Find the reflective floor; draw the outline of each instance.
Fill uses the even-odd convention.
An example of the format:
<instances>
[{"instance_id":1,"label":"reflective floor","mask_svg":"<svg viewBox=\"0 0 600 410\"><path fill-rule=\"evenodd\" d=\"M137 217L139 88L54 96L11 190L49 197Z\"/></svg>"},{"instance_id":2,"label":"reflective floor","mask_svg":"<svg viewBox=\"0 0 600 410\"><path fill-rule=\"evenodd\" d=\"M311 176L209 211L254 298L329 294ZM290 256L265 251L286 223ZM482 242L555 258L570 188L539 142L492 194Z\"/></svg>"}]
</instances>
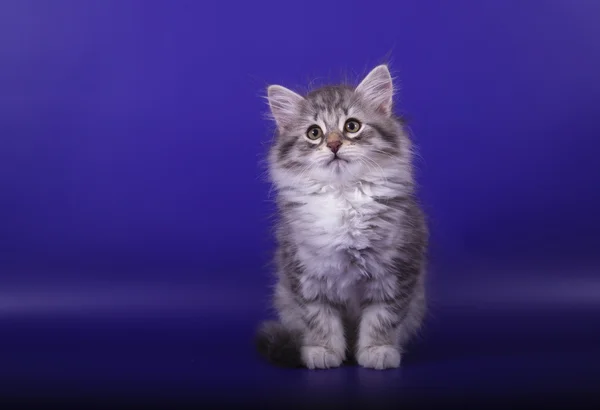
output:
<instances>
[{"instance_id":1,"label":"reflective floor","mask_svg":"<svg viewBox=\"0 0 600 410\"><path fill-rule=\"evenodd\" d=\"M11 281L0 292L0 394L6 399L151 401L166 400L170 404L214 399L222 403L260 401L265 405L285 400L297 404L307 402L338 404L446 403L450 400L470 401L492 399L539 400L566 399L590 398L600 386L600 279L594 277L595 270L582 268L561 282L551 271L505 275L481 273L478 278L462 273L460 282L436 280L430 287L430 315L421 337L410 346L400 369L381 372L351 366L327 371L291 370L271 367L256 355L252 342L255 325L268 315L268 293L262 286L212 282L202 283L145 282L131 280L47 282L41 273L35 281Z\"/></svg>"}]
</instances>

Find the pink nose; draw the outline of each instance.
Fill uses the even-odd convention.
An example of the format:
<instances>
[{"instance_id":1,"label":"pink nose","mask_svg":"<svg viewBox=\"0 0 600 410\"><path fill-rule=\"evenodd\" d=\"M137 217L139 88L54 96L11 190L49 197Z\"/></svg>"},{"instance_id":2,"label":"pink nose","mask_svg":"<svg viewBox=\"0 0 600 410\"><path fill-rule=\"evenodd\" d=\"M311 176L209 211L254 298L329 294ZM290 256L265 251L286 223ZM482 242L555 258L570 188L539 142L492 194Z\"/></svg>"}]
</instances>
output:
<instances>
[{"instance_id":1,"label":"pink nose","mask_svg":"<svg viewBox=\"0 0 600 410\"><path fill-rule=\"evenodd\" d=\"M342 144L341 140L335 139L334 140L328 141L326 145L334 154L337 153Z\"/></svg>"}]
</instances>

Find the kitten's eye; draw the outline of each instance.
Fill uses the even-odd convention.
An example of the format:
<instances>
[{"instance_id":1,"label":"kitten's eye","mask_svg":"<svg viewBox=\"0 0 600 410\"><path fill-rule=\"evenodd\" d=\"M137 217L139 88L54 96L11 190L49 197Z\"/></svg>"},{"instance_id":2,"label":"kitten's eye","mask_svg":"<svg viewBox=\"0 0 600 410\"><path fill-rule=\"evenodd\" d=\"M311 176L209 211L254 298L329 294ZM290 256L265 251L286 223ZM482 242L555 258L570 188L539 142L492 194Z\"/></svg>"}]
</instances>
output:
<instances>
[{"instance_id":1,"label":"kitten's eye","mask_svg":"<svg viewBox=\"0 0 600 410\"><path fill-rule=\"evenodd\" d=\"M345 124L344 127L345 131L349 133L355 133L359 131L361 127L361 123L358 120L354 119L348 119Z\"/></svg>"},{"instance_id":2,"label":"kitten's eye","mask_svg":"<svg viewBox=\"0 0 600 410\"><path fill-rule=\"evenodd\" d=\"M314 140L318 139L322 137L323 133L320 127L316 125L312 125L308 130L306 135L309 139Z\"/></svg>"}]
</instances>

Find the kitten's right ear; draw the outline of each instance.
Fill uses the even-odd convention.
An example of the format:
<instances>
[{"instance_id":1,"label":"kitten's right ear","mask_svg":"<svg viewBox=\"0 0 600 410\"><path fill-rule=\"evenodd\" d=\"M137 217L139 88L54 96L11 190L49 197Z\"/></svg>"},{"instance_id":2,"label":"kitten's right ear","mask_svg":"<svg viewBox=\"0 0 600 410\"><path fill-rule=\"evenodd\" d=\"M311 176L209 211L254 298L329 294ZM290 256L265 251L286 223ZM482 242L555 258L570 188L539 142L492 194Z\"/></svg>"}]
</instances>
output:
<instances>
[{"instance_id":1,"label":"kitten's right ear","mask_svg":"<svg viewBox=\"0 0 600 410\"><path fill-rule=\"evenodd\" d=\"M298 94L284 87L277 85L270 85L267 90L267 97L271 112L279 128L283 128L291 124L295 117L299 116L300 110L300 106L304 100L304 98Z\"/></svg>"},{"instance_id":2,"label":"kitten's right ear","mask_svg":"<svg viewBox=\"0 0 600 410\"><path fill-rule=\"evenodd\" d=\"M356 92L359 93L380 112L388 116L392 113L393 96L394 92L393 81L387 65L381 65L374 68L362 81L356 88Z\"/></svg>"}]
</instances>

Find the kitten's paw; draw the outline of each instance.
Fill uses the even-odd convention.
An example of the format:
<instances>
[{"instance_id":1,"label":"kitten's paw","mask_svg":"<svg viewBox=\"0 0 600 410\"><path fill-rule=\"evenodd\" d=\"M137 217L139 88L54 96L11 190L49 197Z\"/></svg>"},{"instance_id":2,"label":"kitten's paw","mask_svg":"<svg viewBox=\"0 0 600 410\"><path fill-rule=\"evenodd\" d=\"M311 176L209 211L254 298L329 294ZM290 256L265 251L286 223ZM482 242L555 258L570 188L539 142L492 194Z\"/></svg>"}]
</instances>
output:
<instances>
[{"instance_id":1,"label":"kitten's paw","mask_svg":"<svg viewBox=\"0 0 600 410\"><path fill-rule=\"evenodd\" d=\"M305 365L310 369L325 369L338 367L342 364L343 358L331 350L320 346L304 346L301 350L302 359Z\"/></svg>"},{"instance_id":2,"label":"kitten's paw","mask_svg":"<svg viewBox=\"0 0 600 410\"><path fill-rule=\"evenodd\" d=\"M398 349L392 346L384 345L382 346L376 346L368 347L358 351L357 357L356 357L358 364L366 368L378 369L379 370L399 367L401 359L401 355Z\"/></svg>"}]
</instances>

